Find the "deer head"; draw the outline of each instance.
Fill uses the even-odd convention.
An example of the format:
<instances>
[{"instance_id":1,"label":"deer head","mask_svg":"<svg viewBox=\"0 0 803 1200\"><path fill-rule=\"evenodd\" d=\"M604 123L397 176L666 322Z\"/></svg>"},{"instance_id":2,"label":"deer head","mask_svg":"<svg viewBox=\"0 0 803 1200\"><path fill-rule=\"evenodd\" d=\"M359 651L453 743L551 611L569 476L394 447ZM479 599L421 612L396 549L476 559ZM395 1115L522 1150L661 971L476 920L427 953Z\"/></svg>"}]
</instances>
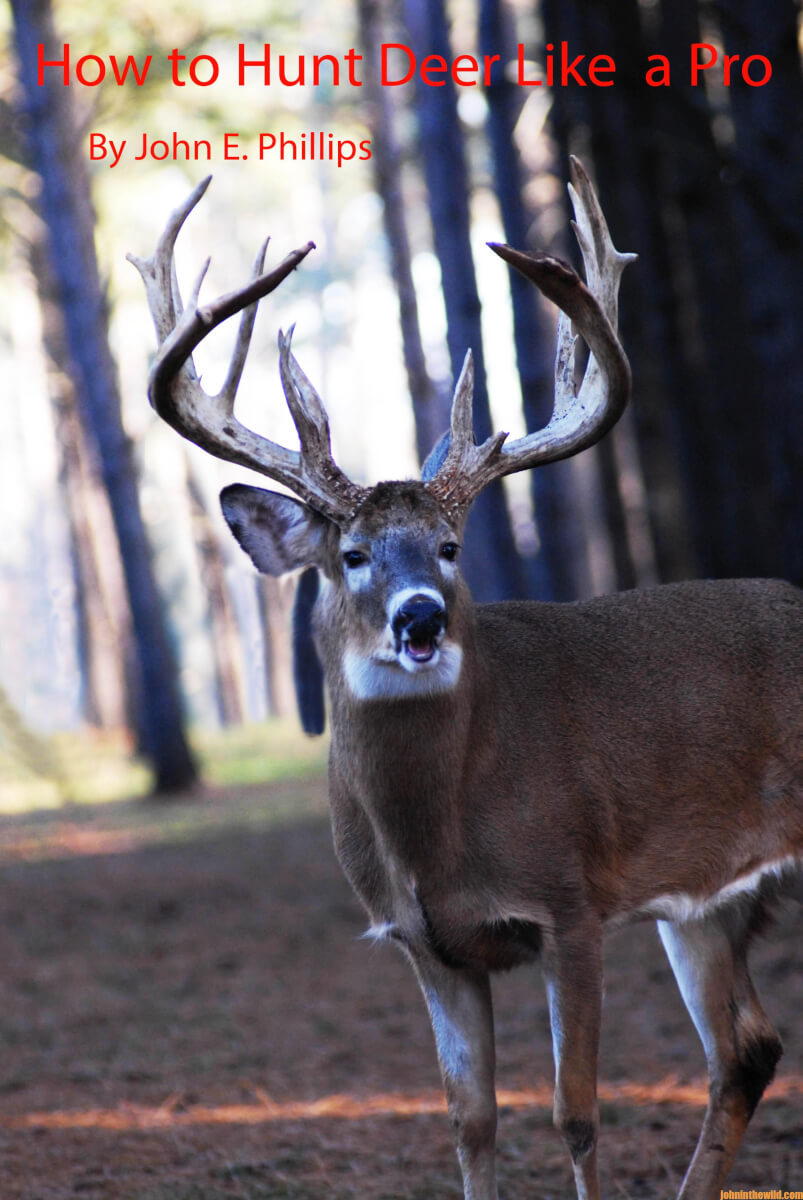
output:
<instances>
[{"instance_id":1,"label":"deer head","mask_svg":"<svg viewBox=\"0 0 803 1200\"><path fill-rule=\"evenodd\" d=\"M544 429L508 443L504 432L475 445L472 412L473 372L470 350L454 392L450 428L422 468L422 480L359 486L347 478L332 458L328 417L321 401L291 352L291 333L279 335L279 364L284 393L299 436L299 451L284 448L242 426L234 415L234 399L247 353L258 299L272 291L303 260L313 243L293 252L273 271L263 275L264 246L248 285L207 305L199 306L199 291L208 263L200 274L187 307L182 306L175 281L172 250L182 225L210 182L204 181L171 217L151 260L130 259L143 275L160 346L150 375L149 396L156 411L184 436L217 456L248 466L285 486L294 496L234 484L221 494L223 512L234 534L260 571L277 574L315 565L324 577L322 603L341 629L340 662L346 682L357 698L428 694L453 689L459 677L468 597L456 564L470 503L484 487L501 476L573 455L597 441L620 417L629 396L631 372L616 333L618 288L623 267L636 256L616 252L585 169L573 159L570 190L587 281L585 285L570 266L545 254L530 254L497 244L490 248L534 282L560 308L553 416ZM203 391L193 366L191 353L211 329L239 310L243 315L229 373L221 392L214 398ZM590 348L588 363L579 390L575 385L575 342L571 322Z\"/></svg>"}]
</instances>

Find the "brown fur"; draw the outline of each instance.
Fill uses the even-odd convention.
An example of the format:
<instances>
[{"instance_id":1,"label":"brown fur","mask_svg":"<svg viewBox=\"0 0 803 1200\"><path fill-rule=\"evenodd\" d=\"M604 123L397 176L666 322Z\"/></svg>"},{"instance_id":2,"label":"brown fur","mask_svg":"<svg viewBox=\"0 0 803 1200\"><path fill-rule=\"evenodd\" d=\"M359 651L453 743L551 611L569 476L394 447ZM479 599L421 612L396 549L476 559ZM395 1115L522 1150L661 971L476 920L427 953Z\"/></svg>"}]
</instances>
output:
<instances>
[{"instance_id":1,"label":"brown fur","mask_svg":"<svg viewBox=\"0 0 803 1200\"><path fill-rule=\"evenodd\" d=\"M590 905L602 922L634 913L656 896L681 892L702 899L756 866L803 850L803 711L799 681L803 675L803 604L789 585L751 582L678 584L570 605L510 603L477 607L474 622L460 614L466 631L464 675L457 693L428 700L355 702L346 695L337 660L337 632L321 638L333 705L332 798L336 842L347 872L375 922L395 920L372 830L381 830L384 847L417 878L430 920L446 945L465 942L470 925L487 924L502 903L558 924L567 907ZM789 622L800 625L800 637L789 643Z\"/></svg>"},{"instance_id":2,"label":"brown fur","mask_svg":"<svg viewBox=\"0 0 803 1200\"><path fill-rule=\"evenodd\" d=\"M318 639L329 683L332 729L330 784L335 845L342 867L377 927L385 927L406 948L424 984L441 969L465 977L514 966L544 949L548 978L598 978L598 941L603 924L645 915L657 897L685 896L701 904L735 879L803 851L803 606L799 591L778 581L681 583L571 604L508 603L474 607L462 582L454 590L448 627L464 648L463 670L455 691L431 698L359 701L350 695L341 667L343 645L351 638L351 599L336 581L317 613ZM571 1065L558 1081L556 1116L572 1151L580 1195L595 1195L593 1078ZM731 1089L744 1083L745 1099L725 1138L733 1152L765 1080L739 1054L721 1063ZM709 1196L728 1171L730 1150L713 1176L707 1167L688 1179L684 1195ZM578 1039L591 1038L588 1059L593 1067L598 1020L593 1012L577 1016ZM399 510L365 513L363 531L382 538L382 517L398 522ZM494 1195L478 1188L481 1171L461 1153L468 1195ZM457 1126L475 1121L471 1102L451 1096ZM560 1026L569 1026L570 987L553 1014ZM758 1035L762 1044L779 1045L769 1023Z\"/></svg>"},{"instance_id":3,"label":"brown fur","mask_svg":"<svg viewBox=\"0 0 803 1200\"><path fill-rule=\"evenodd\" d=\"M488 974L541 956L549 996L556 1060L555 1119L569 1147L580 1199L596 1199L596 1060L601 1008L601 940L604 926L654 915L709 1060L712 1103L681 1195L701 1200L716 1196L781 1047L746 972L747 929L755 927L772 876L803 856L803 601L797 589L777 581L684 582L566 605L516 602L475 607L457 570L443 561L443 543L460 539L462 519L437 501L423 482L377 484L353 516L339 526L286 499L240 487L227 489L224 506L234 529L261 569L313 561L326 578L312 615L329 690L332 731L330 790L335 847L345 872L368 911L374 931L402 945L416 970L432 1017L467 1193L471 1200L495 1200L493 1043ZM355 692L348 656L356 656L372 680L388 670L408 684L389 633L389 606L412 588L443 597L448 643L463 650L459 677L440 694L380 698ZM352 575L347 559L356 549L365 563Z\"/></svg>"},{"instance_id":4,"label":"brown fur","mask_svg":"<svg viewBox=\"0 0 803 1200\"><path fill-rule=\"evenodd\" d=\"M422 470L426 482L383 483L366 490L348 480L332 458L326 411L280 334L280 371L301 450L288 451L242 427L233 416L234 396L252 325L242 321L227 385L212 398L181 365L210 328L273 289L304 258L312 243L231 295L185 313L172 338L177 309L170 286L174 237L207 186L203 183L173 215L152 259L134 262L143 275L161 343L148 389L154 406L180 433L221 457L256 468L307 502L235 485L221 495L226 519L258 568L272 573L315 564L326 578L313 612L329 688L333 731L330 776L335 846L346 873L371 915L375 933L402 944L416 972L432 1021L468 1200L496 1200L494 1046L489 973L541 955L549 1002L556 1067L555 1118L571 1155L579 1200L598 1200L596 1070L602 995L603 925L653 914L687 1006L705 1045L711 1097L698 1145L680 1194L690 1200L717 1198L745 1128L780 1055L780 1043L755 994L746 963L747 946L765 908L768 884L803 854L803 601L789 585L763 581L681 584L570 605L506 604L475 608L453 562L468 507L490 480L577 453L598 440L620 417L630 393L630 368L616 332L619 279L634 255L616 251L587 173L573 158L571 195L588 287L569 266L547 256L494 247L571 317L559 322L554 414L546 428L509 443L501 432L475 445L470 352L455 389L450 430ZM575 388L573 323L591 351L583 381Z\"/></svg>"}]
</instances>

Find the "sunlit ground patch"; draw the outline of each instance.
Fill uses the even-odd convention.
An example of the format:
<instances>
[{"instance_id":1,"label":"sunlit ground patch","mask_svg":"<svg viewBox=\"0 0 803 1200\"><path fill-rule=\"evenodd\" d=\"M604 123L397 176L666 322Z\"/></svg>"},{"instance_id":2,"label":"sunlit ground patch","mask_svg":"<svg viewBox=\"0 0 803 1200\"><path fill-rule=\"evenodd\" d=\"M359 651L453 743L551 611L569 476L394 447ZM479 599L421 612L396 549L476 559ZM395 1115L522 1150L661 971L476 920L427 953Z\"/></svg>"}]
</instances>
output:
<instances>
[{"instance_id":1,"label":"sunlit ground patch","mask_svg":"<svg viewBox=\"0 0 803 1200\"><path fill-rule=\"evenodd\" d=\"M410 1116L446 1112L445 1101L441 1092L431 1091L414 1094L380 1093L363 1097L335 1094L310 1101L275 1101L260 1090L256 1103L207 1106L200 1104L187 1107L179 1096L169 1098L160 1106L123 1105L114 1108L31 1112L0 1118L0 1127L8 1129L100 1129L123 1131L210 1125L253 1125L325 1118L356 1120L380 1116ZM683 1084L671 1076L651 1084L625 1082L600 1084L599 1097L602 1102L634 1105L671 1104L704 1109L709 1095L704 1078ZM552 1109L552 1090L548 1085L529 1089L496 1091L499 1107L515 1110ZM803 1096L803 1076L779 1079L766 1093L766 1098L780 1100Z\"/></svg>"}]
</instances>

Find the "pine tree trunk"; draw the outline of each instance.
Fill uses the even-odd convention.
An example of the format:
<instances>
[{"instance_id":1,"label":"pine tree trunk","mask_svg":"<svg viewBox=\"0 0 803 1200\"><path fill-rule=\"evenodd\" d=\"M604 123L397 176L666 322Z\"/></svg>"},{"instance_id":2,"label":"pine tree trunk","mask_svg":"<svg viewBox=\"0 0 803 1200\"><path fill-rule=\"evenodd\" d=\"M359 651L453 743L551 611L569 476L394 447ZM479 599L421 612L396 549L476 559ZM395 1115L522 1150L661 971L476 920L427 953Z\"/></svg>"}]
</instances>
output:
<instances>
[{"instance_id":1,"label":"pine tree trunk","mask_svg":"<svg viewBox=\"0 0 803 1200\"><path fill-rule=\"evenodd\" d=\"M573 569L574 557L568 550L578 539L571 486L571 465L557 462L531 471L531 486L539 543L539 552L533 588L538 598L549 600L572 600L580 594ZM524 177L520 160L513 138L522 102L521 91L506 72L497 68L484 92L488 105L488 127L494 167L495 185L507 243L527 250L530 219L523 200ZM554 345L546 335L536 289L516 271L510 271L510 282L516 354L527 431L544 428L552 414ZM503 0L480 0L479 54L501 53L503 65L515 55L511 15L505 11Z\"/></svg>"},{"instance_id":2,"label":"pine tree trunk","mask_svg":"<svg viewBox=\"0 0 803 1200\"><path fill-rule=\"evenodd\" d=\"M683 447L688 466L692 502L690 506L701 570L708 576L777 575L780 568L779 537L772 516L772 482L770 476L767 414L755 406L761 384L738 246L743 232L734 221L724 180L727 164L713 134L712 115L703 86L691 87L687 69L678 69L656 108L657 132L662 141L663 185L666 224L679 307L679 322L685 322L685 332L677 346L693 372L693 387L674 396L683 426ZM697 0L663 0L662 48L673 64L687 64L690 44L703 41Z\"/></svg>"},{"instance_id":3,"label":"pine tree trunk","mask_svg":"<svg viewBox=\"0 0 803 1200\"><path fill-rule=\"evenodd\" d=\"M390 254L391 271L398 297L404 359L414 416L419 463L423 461L449 424L448 398L439 395L427 370L421 334L417 301L411 266L411 252L402 182L402 156L394 125L394 113L389 90L381 85L379 69L380 49L383 39L383 0L358 0L357 6L361 46L367 65L364 82L364 109L372 135L372 162L376 189L382 201L384 228Z\"/></svg>"},{"instance_id":4,"label":"pine tree trunk","mask_svg":"<svg viewBox=\"0 0 803 1200\"><path fill-rule=\"evenodd\" d=\"M746 0L722 0L718 8L726 54L738 54L742 63L752 55L763 54L772 63L772 82L760 88L744 83L738 70L728 93L735 134L731 160L724 174L737 236L733 245L741 264L751 341L758 363L755 388L748 400L756 419L765 421L768 432L774 523L780 540L780 573L803 585L803 357L799 351L802 318L801 291L803 276L803 86L797 37L795 5L786 0L768 0L759 6ZM754 79L760 78L761 64L753 63Z\"/></svg>"},{"instance_id":5,"label":"pine tree trunk","mask_svg":"<svg viewBox=\"0 0 803 1200\"><path fill-rule=\"evenodd\" d=\"M116 374L108 343L106 305L95 254L89 185L71 117L68 92L52 69L46 71L42 87L37 84L37 46L43 43L47 60L58 58L49 0L11 0L27 123L29 162L41 179L40 209L48 230L51 261L64 313L68 347L73 366L77 399L85 427L96 441L103 479L108 494L123 562L138 659L141 692L137 706L141 746L154 768L156 792L176 791L194 783L196 770L184 733L174 660L169 644L162 606L154 581L148 544L141 516L130 450L122 425Z\"/></svg>"},{"instance_id":6,"label":"pine tree trunk","mask_svg":"<svg viewBox=\"0 0 803 1200\"><path fill-rule=\"evenodd\" d=\"M260 575L257 581L259 603L265 649L269 712L272 716L285 717L294 715L297 710L296 697L293 679L291 615L295 585L293 580Z\"/></svg>"},{"instance_id":7,"label":"pine tree trunk","mask_svg":"<svg viewBox=\"0 0 803 1200\"><path fill-rule=\"evenodd\" d=\"M188 464L187 483L196 545L201 565L201 577L209 608L209 633L214 661L215 689L219 719L223 725L240 724L244 719L242 653L242 644L226 580L225 565L214 526L206 506L202 489L194 476L192 466Z\"/></svg>"},{"instance_id":8,"label":"pine tree trunk","mask_svg":"<svg viewBox=\"0 0 803 1200\"><path fill-rule=\"evenodd\" d=\"M639 254L639 262L625 274L620 315L620 331L633 371L633 403L623 422L632 424L638 457L643 465L643 488L648 526L650 569L664 579L684 578L695 573L694 554L686 512L687 480L681 469L682 427L673 400L692 386L677 347L680 342L657 177L657 147L654 136L654 92L644 81L646 54L636 0L593 0L581 6L574 0L545 0L545 39L556 44L563 40L588 54L611 54L617 65L616 84L601 99L580 89L555 88L552 123L566 158L570 152L593 157L593 167L615 245ZM644 563L636 564L631 532L634 515L626 510L617 481L616 459L622 459L628 434L622 427L599 447L613 553L620 587L644 580Z\"/></svg>"},{"instance_id":9,"label":"pine tree trunk","mask_svg":"<svg viewBox=\"0 0 803 1200\"><path fill-rule=\"evenodd\" d=\"M75 595L83 719L104 729L124 729L131 721L131 701L128 676L130 668L130 620L118 551L106 498L76 410L62 311L57 299L49 258L42 237L34 233L28 244L28 259L36 284L42 318L43 344L49 367L49 388L60 460L59 477L69 529Z\"/></svg>"},{"instance_id":10,"label":"pine tree trunk","mask_svg":"<svg viewBox=\"0 0 803 1200\"><path fill-rule=\"evenodd\" d=\"M435 250L441 266L442 287L447 315L447 337L453 377L458 378L467 349L472 348L474 359L474 411L476 440L482 441L492 434L481 331L480 306L470 242L469 181L462 134L453 84L435 88L424 85L418 75L417 99L421 152L428 195ZM516 548L501 481L481 492L470 514L462 559L463 570L477 600L487 601L527 594L526 576ZM419 58L433 53L452 61L444 0L405 0L404 13L411 47Z\"/></svg>"}]
</instances>

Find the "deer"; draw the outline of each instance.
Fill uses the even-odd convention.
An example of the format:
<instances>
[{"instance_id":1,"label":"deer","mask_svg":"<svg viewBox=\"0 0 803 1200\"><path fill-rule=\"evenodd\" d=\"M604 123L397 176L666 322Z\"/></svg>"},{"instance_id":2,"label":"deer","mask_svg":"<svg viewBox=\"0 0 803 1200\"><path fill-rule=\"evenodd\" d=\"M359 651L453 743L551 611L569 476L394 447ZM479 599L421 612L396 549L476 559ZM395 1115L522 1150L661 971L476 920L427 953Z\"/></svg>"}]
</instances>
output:
<instances>
[{"instance_id":1,"label":"deer","mask_svg":"<svg viewBox=\"0 0 803 1200\"><path fill-rule=\"evenodd\" d=\"M212 454L260 472L286 489L283 493L233 483L220 494L225 520L259 571L275 575L313 566L321 577L312 613L315 643L325 673L331 729L329 792L335 853L370 922L368 937L398 945L412 965L429 1012L467 1200L495 1200L496 1097L491 975L539 959L546 986L555 1067L554 1120L568 1150L579 1200L599 1200L597 1070L603 980L602 947L606 928L653 918L706 1056L710 1094L699 1139L679 1193L686 1200L717 1199L745 1130L781 1054L780 1038L758 1000L746 954L778 891L800 866L803 840L803 593L783 580L682 581L564 604L526 600L474 605L458 564L471 501L495 479L582 452L607 434L625 409L632 388L629 364L617 333L619 279L634 255L616 251L588 173L573 159L569 187L586 280L558 258L495 244L490 248L531 280L558 308L554 411L546 428L509 441L505 432L474 443L470 351L454 390L449 430L422 467L420 479L356 484L333 461L327 410L291 352L292 331L279 334L280 381L299 436L299 450L283 447L239 424L233 408L259 298L274 290L312 249L310 242L264 274L264 245L247 285L204 306L198 299L205 266L184 308L172 266L175 238L209 180L172 215L150 260L132 259L143 277L159 343L148 386L152 405L181 435ZM217 397L202 390L191 355L210 330L239 311L240 327L228 377ZM575 379L576 338L589 348L585 372Z\"/></svg>"}]
</instances>

